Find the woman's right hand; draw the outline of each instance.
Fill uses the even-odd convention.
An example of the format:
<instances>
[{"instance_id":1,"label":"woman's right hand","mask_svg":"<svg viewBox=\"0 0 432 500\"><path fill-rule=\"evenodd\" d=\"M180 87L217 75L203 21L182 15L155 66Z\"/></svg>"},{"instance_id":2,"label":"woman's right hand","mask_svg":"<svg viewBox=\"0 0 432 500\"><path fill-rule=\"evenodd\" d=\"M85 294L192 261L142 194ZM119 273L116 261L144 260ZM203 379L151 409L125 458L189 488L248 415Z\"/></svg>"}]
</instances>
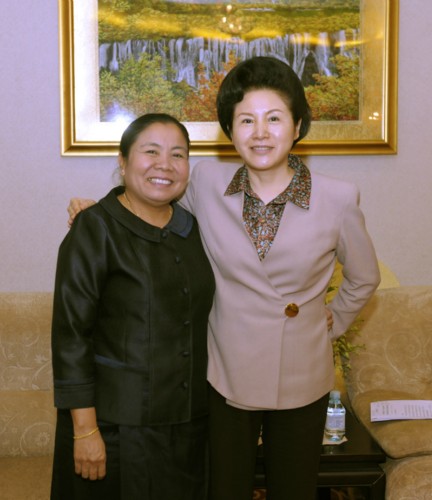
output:
<instances>
[{"instance_id":1,"label":"woman's right hand","mask_svg":"<svg viewBox=\"0 0 432 500\"><path fill-rule=\"evenodd\" d=\"M73 422L74 444L74 456L75 472L79 475L86 479L94 480L101 479L106 476L106 452L105 445L98 427L95 407L90 407L86 408L70 409Z\"/></svg>"},{"instance_id":2,"label":"woman's right hand","mask_svg":"<svg viewBox=\"0 0 432 500\"><path fill-rule=\"evenodd\" d=\"M83 478L93 480L103 479L106 474L106 455L105 444L99 431L97 433L82 439L74 440L74 454L75 472Z\"/></svg>"},{"instance_id":3,"label":"woman's right hand","mask_svg":"<svg viewBox=\"0 0 432 500\"><path fill-rule=\"evenodd\" d=\"M70 228L76 215L81 211L87 208L96 203L94 200L81 198L72 198L67 208L69 216L68 225Z\"/></svg>"}]
</instances>

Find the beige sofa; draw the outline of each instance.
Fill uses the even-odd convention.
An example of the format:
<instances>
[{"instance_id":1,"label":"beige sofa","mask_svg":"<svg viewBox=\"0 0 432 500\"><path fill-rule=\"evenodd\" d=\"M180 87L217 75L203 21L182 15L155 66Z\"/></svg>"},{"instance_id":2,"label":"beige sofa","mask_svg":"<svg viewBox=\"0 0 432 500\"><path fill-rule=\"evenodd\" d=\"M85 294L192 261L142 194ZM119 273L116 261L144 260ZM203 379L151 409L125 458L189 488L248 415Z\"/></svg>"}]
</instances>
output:
<instances>
[{"instance_id":1,"label":"beige sofa","mask_svg":"<svg viewBox=\"0 0 432 500\"><path fill-rule=\"evenodd\" d=\"M370 401L389 399L432 398L432 287L400 287L379 290L362 313L361 336L353 339L353 343L364 343L366 348L351 358L352 369L347 382L347 392L353 409L390 458L384 466L387 477L387 500L432 500L432 420L370 423ZM53 406L50 342L50 331L52 308L52 293L0 293L0 500L47 500L49 496L55 424L55 410Z\"/></svg>"},{"instance_id":2,"label":"beige sofa","mask_svg":"<svg viewBox=\"0 0 432 500\"><path fill-rule=\"evenodd\" d=\"M378 290L361 314L363 321L360 327L360 336L352 340L356 343L362 343L366 346L359 353L352 356L351 363L352 368L347 380L347 391L352 409L386 453L388 460L383 466L386 472L386 500L432 500L432 420L419 420L391 421L370 423L370 403L374 401L402 399L432 399L432 286L416 287L403 287Z\"/></svg>"},{"instance_id":3,"label":"beige sofa","mask_svg":"<svg viewBox=\"0 0 432 500\"><path fill-rule=\"evenodd\" d=\"M50 335L52 304L52 293L0 293L0 500L45 500L49 498L55 425L55 411L53 404Z\"/></svg>"}]
</instances>

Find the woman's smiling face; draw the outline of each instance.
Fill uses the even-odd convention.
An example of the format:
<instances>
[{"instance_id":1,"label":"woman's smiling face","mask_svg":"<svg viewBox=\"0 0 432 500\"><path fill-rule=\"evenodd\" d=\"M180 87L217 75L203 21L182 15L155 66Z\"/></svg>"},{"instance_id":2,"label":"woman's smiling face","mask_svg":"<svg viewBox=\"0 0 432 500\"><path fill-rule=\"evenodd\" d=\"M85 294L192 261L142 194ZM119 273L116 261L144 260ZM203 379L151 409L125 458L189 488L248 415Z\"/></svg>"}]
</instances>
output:
<instances>
[{"instance_id":1,"label":"woman's smiling face","mask_svg":"<svg viewBox=\"0 0 432 500\"><path fill-rule=\"evenodd\" d=\"M139 134L131 147L127 159L120 155L120 164L124 171L124 181L128 192L135 201L143 205L149 205L154 207L166 205L178 197L185 191L189 177L188 146L185 138L180 130L174 123L154 123L146 128Z\"/></svg>"},{"instance_id":2,"label":"woman's smiling face","mask_svg":"<svg viewBox=\"0 0 432 500\"><path fill-rule=\"evenodd\" d=\"M290 109L284 99L275 91L268 89L249 90L235 107L232 128L232 142L248 168L254 171L263 171L282 168L286 169L288 165L288 157L292 148L294 140L299 137L300 121L295 125Z\"/></svg>"}]
</instances>

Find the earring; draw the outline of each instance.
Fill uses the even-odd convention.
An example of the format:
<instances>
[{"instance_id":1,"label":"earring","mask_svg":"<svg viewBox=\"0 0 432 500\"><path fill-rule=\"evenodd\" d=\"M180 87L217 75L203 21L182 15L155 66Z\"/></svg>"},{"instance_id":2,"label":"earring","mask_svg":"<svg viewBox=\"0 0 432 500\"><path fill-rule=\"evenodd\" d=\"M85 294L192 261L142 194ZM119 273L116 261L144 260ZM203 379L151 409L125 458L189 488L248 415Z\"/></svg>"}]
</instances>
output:
<instances>
[{"instance_id":1,"label":"earring","mask_svg":"<svg viewBox=\"0 0 432 500\"><path fill-rule=\"evenodd\" d=\"M121 169L121 175L124 176L125 172L125 170L123 169Z\"/></svg>"}]
</instances>

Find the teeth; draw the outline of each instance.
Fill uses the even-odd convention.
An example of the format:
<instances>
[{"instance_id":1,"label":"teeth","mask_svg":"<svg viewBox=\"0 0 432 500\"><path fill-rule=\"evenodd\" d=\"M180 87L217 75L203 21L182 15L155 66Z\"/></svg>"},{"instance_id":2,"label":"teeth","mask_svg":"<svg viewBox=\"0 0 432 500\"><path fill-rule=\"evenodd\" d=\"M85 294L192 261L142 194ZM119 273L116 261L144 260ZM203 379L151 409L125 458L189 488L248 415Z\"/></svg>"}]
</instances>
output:
<instances>
[{"instance_id":1,"label":"teeth","mask_svg":"<svg viewBox=\"0 0 432 500\"><path fill-rule=\"evenodd\" d=\"M172 181L166 179L154 178L149 178L149 180L151 183L160 184L168 185L172 183Z\"/></svg>"}]
</instances>

